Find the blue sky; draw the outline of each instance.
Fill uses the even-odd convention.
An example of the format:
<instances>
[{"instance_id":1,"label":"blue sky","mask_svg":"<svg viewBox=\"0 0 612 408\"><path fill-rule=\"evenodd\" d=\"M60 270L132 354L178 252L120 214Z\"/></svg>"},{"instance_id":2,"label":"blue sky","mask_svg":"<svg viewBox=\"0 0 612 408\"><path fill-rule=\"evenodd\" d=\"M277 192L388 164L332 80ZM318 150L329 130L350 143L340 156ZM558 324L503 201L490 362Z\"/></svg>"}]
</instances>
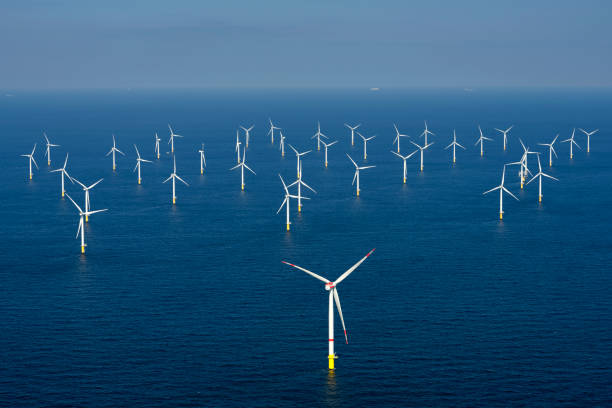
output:
<instances>
[{"instance_id":1,"label":"blue sky","mask_svg":"<svg viewBox=\"0 0 612 408\"><path fill-rule=\"evenodd\" d=\"M386 1L123 1L1 0L0 5L0 46L3 56L0 66L0 89L154 88L229 86L238 87L402 87L569 86L611 86L612 51L612 1Z\"/></svg>"}]
</instances>

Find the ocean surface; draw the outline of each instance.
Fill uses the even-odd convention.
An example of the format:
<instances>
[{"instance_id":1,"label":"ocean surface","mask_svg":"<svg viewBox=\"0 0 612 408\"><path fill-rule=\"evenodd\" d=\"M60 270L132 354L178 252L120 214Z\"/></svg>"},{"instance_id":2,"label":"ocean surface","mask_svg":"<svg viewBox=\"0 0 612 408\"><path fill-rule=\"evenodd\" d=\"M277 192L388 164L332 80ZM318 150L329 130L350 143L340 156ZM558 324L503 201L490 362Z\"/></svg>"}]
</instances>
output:
<instances>
[{"instance_id":1,"label":"ocean surface","mask_svg":"<svg viewBox=\"0 0 612 408\"><path fill-rule=\"evenodd\" d=\"M225 90L191 91L19 92L0 96L0 198L0 406L163 407L454 406L612 406L612 90L549 89L531 90L274 90ZM538 203L536 181L520 191L516 166L506 173L506 185L521 201L505 196L503 222L498 217L499 195L482 193L500 183L503 164L521 159L519 137L534 150L546 151L536 143L569 138L573 127L598 128L587 155L585 135L577 131L575 157L570 161L568 143L556 144L559 157L543 170L560 181L544 179L542 204ZM288 149L284 158L267 135L269 117L282 128L288 142L301 150L316 149L303 160L303 178L318 194L308 192L301 215L291 202L291 232L286 232L284 210L275 214L284 197L278 174L293 182L297 173L295 155ZM321 282L280 262L287 260L333 280L375 247L376 251L338 287L349 338L347 346L336 314L336 371L327 370L327 294ZM48 170L60 167L69 151L68 173L87 184L105 178L91 193L92 209L108 208L108 212L93 215L86 227L87 251L83 257L77 238L78 213L68 199L60 197L60 176ZM424 119L435 134L421 174L417 154L409 160L407 184L402 184L402 161L392 154L395 124L419 144ZM236 127L255 125L245 161L257 174L246 173L246 190L241 192L234 148ZM176 140L177 173L190 185L177 184L177 205L171 206L171 184L161 184L172 170L167 123L184 138ZM312 138L319 120L324 133L339 143L330 148L328 169ZM363 134L378 136L368 144L368 158L364 163L360 138L353 147L345 123L362 123ZM345 152L364 165L377 166L362 172L360 198L351 184L354 169ZM126 156L118 156L115 173L107 156L113 133ZM149 162L142 165L142 185L136 184L134 143ZM52 167L43 159L43 130L58 147L52 150ZM38 169L28 181L26 157L35 142ZM492 142L486 143L484 158L475 145L479 123ZM452 129L466 149L457 151L457 164L451 164ZM207 165L204 175L199 175L199 146L205 143ZM510 127L508 151L503 151L498 129ZM82 205L84 192L68 182L68 193ZM162 158L153 159L155 131L161 136ZM403 155L415 148L402 139Z\"/></svg>"}]
</instances>

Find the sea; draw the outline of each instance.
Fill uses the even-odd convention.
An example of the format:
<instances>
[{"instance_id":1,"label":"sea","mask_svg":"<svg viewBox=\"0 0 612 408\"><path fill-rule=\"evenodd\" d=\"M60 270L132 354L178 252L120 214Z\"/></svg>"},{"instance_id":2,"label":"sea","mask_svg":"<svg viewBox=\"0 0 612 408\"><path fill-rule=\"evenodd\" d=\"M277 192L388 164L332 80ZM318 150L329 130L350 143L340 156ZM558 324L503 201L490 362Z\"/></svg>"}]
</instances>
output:
<instances>
[{"instance_id":1,"label":"sea","mask_svg":"<svg viewBox=\"0 0 612 408\"><path fill-rule=\"evenodd\" d=\"M0 94L0 406L11 407L366 407L612 406L612 90L588 88L454 89L255 89L20 91ZM323 283L281 261L291 262L333 281L375 247L374 253L337 287L349 338L347 345L335 311L336 370L328 370L328 296ZM67 153L69 174L87 185L103 179L91 192L91 209L109 209L91 216L85 226L86 254L79 253L78 212L67 197L61 198L60 175L49 171L61 167ZM543 179L543 200L539 204L537 179L521 190L517 166L507 167L504 186L519 199L504 195L504 220L499 219L499 193L482 194L500 183L504 164L522 159L521 139L530 150L542 152L542 170L557 179ZM303 181L317 192L306 190L302 211L291 201L291 230L286 231L282 183L296 181L296 158L288 143L303 152ZM406 184L402 178L402 160L393 154L396 123L402 134L401 153L407 155L423 142L424 120L432 132L421 173L418 153L409 159ZM246 154L245 188L242 192L235 148L237 128L254 125ZM171 183L162 183L172 171L168 124L182 137L175 140L176 173L190 185L177 183L177 204L172 206ZM318 121L329 143L328 168L314 138ZM347 124L356 125L369 140L364 161L361 137L351 146ZM277 132L273 144L268 134L269 120L282 129L288 147L282 157ZM377 166L360 172L360 196L352 183L354 168L347 153L361 166ZM67 192L82 207L85 194L77 184L67 183ZM148 163L142 163L142 184L137 185L135 144ZM461 145L454 165L448 148L454 130ZM38 167L29 181L27 157L34 145ZM113 134L120 151L115 172L109 155ZM50 167L44 156L44 131L53 144ZM559 134L551 169L546 146ZM571 160L567 140L575 127L577 147ZM487 137L482 158L477 142L479 124ZM503 151L500 129L511 127L507 150ZM586 136L577 129L597 129L586 152ZM207 166L201 176L199 152L203 142ZM161 139L161 158L154 157L155 132ZM537 158L529 156L529 170L537 174Z\"/></svg>"}]
</instances>

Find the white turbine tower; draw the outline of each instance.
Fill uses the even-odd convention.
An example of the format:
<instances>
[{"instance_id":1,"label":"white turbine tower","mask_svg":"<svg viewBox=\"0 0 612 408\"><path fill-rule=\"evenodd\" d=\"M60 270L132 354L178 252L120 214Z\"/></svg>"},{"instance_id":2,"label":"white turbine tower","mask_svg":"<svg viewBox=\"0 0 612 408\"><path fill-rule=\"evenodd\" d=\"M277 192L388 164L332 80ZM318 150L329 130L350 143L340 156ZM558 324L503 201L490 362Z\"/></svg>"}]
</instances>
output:
<instances>
[{"instance_id":1,"label":"white turbine tower","mask_svg":"<svg viewBox=\"0 0 612 408\"><path fill-rule=\"evenodd\" d=\"M416 143L411 141L411 143L417 147L420 151L420 170L422 173L424 166L424 156L423 152L432 145L434 144L434 142L421 146Z\"/></svg>"},{"instance_id":2,"label":"white turbine tower","mask_svg":"<svg viewBox=\"0 0 612 408\"><path fill-rule=\"evenodd\" d=\"M50 143L50 142L45 132L43 132L46 142L46 146L45 155L47 158L48 166L52 165L51 164L51 147L59 147L60 145Z\"/></svg>"},{"instance_id":3,"label":"white turbine tower","mask_svg":"<svg viewBox=\"0 0 612 408\"><path fill-rule=\"evenodd\" d=\"M169 144L171 145L171 153L174 153L174 138L180 138L184 137L178 134L175 134L170 124L168 124L168 125L170 132L170 137L168 143Z\"/></svg>"},{"instance_id":4,"label":"white turbine tower","mask_svg":"<svg viewBox=\"0 0 612 408\"><path fill-rule=\"evenodd\" d=\"M201 148L198 152L200 153L200 166L201 174L203 174L204 168L206 166L205 153L204 148L204 144L203 142Z\"/></svg>"},{"instance_id":5,"label":"white turbine tower","mask_svg":"<svg viewBox=\"0 0 612 408\"><path fill-rule=\"evenodd\" d=\"M68 157L68 153L67 153L63 167L58 169L52 170L50 171L53 172L61 172L61 194L63 198L65 194L65 186L64 179L66 176L73 185L74 183L72 179L66 170L67 163Z\"/></svg>"},{"instance_id":6,"label":"white turbine tower","mask_svg":"<svg viewBox=\"0 0 612 408\"><path fill-rule=\"evenodd\" d=\"M407 165L406 161L411 157L419 151L417 150L405 156L402 156L401 154L394 152L396 151L392 151L390 152L397 156L403 160L403 181L404 185L406 183L407 175Z\"/></svg>"},{"instance_id":7,"label":"white turbine tower","mask_svg":"<svg viewBox=\"0 0 612 408\"><path fill-rule=\"evenodd\" d=\"M457 162L456 161L456 148L457 146L465 150L465 148L456 141L456 133L454 129L453 132L453 142L446 147L445 150L450 148L452 145L453 149L453 163Z\"/></svg>"},{"instance_id":8,"label":"white turbine tower","mask_svg":"<svg viewBox=\"0 0 612 408\"><path fill-rule=\"evenodd\" d=\"M377 136L375 135L367 138L360 133L358 131L357 134L361 137L363 141L364 153L363 159L366 160L367 160L367 142L373 139Z\"/></svg>"},{"instance_id":9,"label":"white turbine tower","mask_svg":"<svg viewBox=\"0 0 612 408\"><path fill-rule=\"evenodd\" d=\"M235 149L237 156L237 162L239 165L240 161L240 147L241 143L239 140L239 133L237 129L236 134L236 140Z\"/></svg>"},{"instance_id":10,"label":"white turbine tower","mask_svg":"<svg viewBox=\"0 0 612 408\"><path fill-rule=\"evenodd\" d=\"M270 128L267 134L271 136L271 142L273 145L274 141L274 130L281 130L281 128L280 127L276 127L271 120L269 118Z\"/></svg>"},{"instance_id":11,"label":"white turbine tower","mask_svg":"<svg viewBox=\"0 0 612 408\"><path fill-rule=\"evenodd\" d=\"M295 185L297 185L298 195L297 193L298 205L298 212L301 212L302 203L301 202L302 199L301 188L302 185L306 187L316 194L316 191L312 188L302 181L302 172L300 169L300 173L296 181L292 183L288 186L286 187L290 188ZM301 167L302 163L300 163Z\"/></svg>"},{"instance_id":12,"label":"white turbine tower","mask_svg":"<svg viewBox=\"0 0 612 408\"><path fill-rule=\"evenodd\" d=\"M511 126L505 130L495 128L495 130L503 134L503 150L505 151L507 148L507 135L509 131L513 128L513 125Z\"/></svg>"},{"instance_id":13,"label":"white turbine tower","mask_svg":"<svg viewBox=\"0 0 612 408\"><path fill-rule=\"evenodd\" d=\"M173 158L173 171L169 177L165 180L162 182L165 183L170 180L172 180L172 200L173 206L176 202L175 186L176 178L187 186L189 186L189 184L179 177L176 173L176 159L174 155Z\"/></svg>"},{"instance_id":14,"label":"white turbine tower","mask_svg":"<svg viewBox=\"0 0 612 408\"><path fill-rule=\"evenodd\" d=\"M107 156L111 154L112 154L112 161L113 171L117 170L116 169L116 156L115 158L116 152L117 152L125 156L125 154L116 147L116 142L115 137L116 136L112 135L113 143L113 145L111 149L106 155Z\"/></svg>"},{"instance_id":15,"label":"white turbine tower","mask_svg":"<svg viewBox=\"0 0 612 408\"><path fill-rule=\"evenodd\" d=\"M82 188L84 192L84 203L85 213L89 212L90 210L90 190L92 189L103 180L103 178L88 186L85 185L75 178L71 178L79 184ZM88 222L88 214L85 214L85 222Z\"/></svg>"},{"instance_id":16,"label":"white turbine tower","mask_svg":"<svg viewBox=\"0 0 612 408\"><path fill-rule=\"evenodd\" d=\"M247 128L240 126L243 130L245 133L245 147L248 148L249 146L250 135L250 131L254 128L254 125L250 126L252 127Z\"/></svg>"},{"instance_id":17,"label":"white turbine tower","mask_svg":"<svg viewBox=\"0 0 612 408\"><path fill-rule=\"evenodd\" d=\"M155 149L154 151L158 160L160 157L160 147L159 143L161 140L158 136L157 132L156 134L155 132Z\"/></svg>"},{"instance_id":18,"label":"white turbine tower","mask_svg":"<svg viewBox=\"0 0 612 408\"><path fill-rule=\"evenodd\" d=\"M354 137L356 129L360 127L361 125L362 124L358 124L355 126L351 126L345 123L344 125L351 131L351 146L355 145L354 144Z\"/></svg>"},{"instance_id":19,"label":"white turbine tower","mask_svg":"<svg viewBox=\"0 0 612 408\"><path fill-rule=\"evenodd\" d=\"M585 130L581 128L578 129L583 132L587 137L587 153L590 153L590 136L591 136L599 131L599 129L594 130L590 132L588 132Z\"/></svg>"},{"instance_id":20,"label":"white turbine tower","mask_svg":"<svg viewBox=\"0 0 612 408\"><path fill-rule=\"evenodd\" d=\"M355 166L355 170L354 179L353 177L352 185L356 183L356 195L359 196L360 194L360 170L377 167L375 166L358 166L356 162L347 154L347 156L354 165Z\"/></svg>"},{"instance_id":21,"label":"white turbine tower","mask_svg":"<svg viewBox=\"0 0 612 408\"><path fill-rule=\"evenodd\" d=\"M409 137L408 135L402 134L400 133L396 124L393 124L394 130L395 128L396 136L393 142L393 143L397 143L397 153L400 153L400 138L403 137Z\"/></svg>"},{"instance_id":22,"label":"white turbine tower","mask_svg":"<svg viewBox=\"0 0 612 408\"><path fill-rule=\"evenodd\" d=\"M424 145L428 145L428 138L427 140L428 135L436 136L435 135L433 132L429 131L428 126L426 121L424 121L425 127L423 133L419 136L424 137Z\"/></svg>"},{"instance_id":23,"label":"white turbine tower","mask_svg":"<svg viewBox=\"0 0 612 408\"><path fill-rule=\"evenodd\" d=\"M290 199L292 198L297 199L298 197L290 194L287 187L279 173L279 178L280 178L284 188L285 193L285 197L281 205L277 211L277 215L283 207L284 205L286 208L286 230L289 231L291 222L290 221ZM306 197L302 197L302 199L309 199Z\"/></svg>"},{"instance_id":24,"label":"white turbine tower","mask_svg":"<svg viewBox=\"0 0 612 408\"><path fill-rule=\"evenodd\" d=\"M570 143L570 159L573 159L573 145L575 145L580 149L581 149L579 145L576 143L574 139L575 135L575 129L573 129L572 134L572 136L568 139L562 141L561 143L568 142Z\"/></svg>"},{"instance_id":25,"label":"white turbine tower","mask_svg":"<svg viewBox=\"0 0 612 408\"><path fill-rule=\"evenodd\" d=\"M300 177L301 167L301 156L305 155L311 152L311 150L310 150L303 152L299 152L290 144L289 143L290 148L295 152L297 160L297 175L298 179Z\"/></svg>"},{"instance_id":26,"label":"white turbine tower","mask_svg":"<svg viewBox=\"0 0 612 408\"><path fill-rule=\"evenodd\" d=\"M246 149L243 149L243 157L241 162L240 160L238 164L229 170L233 170L240 167L241 169L241 190L244 190L245 184L244 174L244 170L245 168L251 172L255 175L256 175L256 173L246 165L245 161Z\"/></svg>"},{"instance_id":27,"label":"white turbine tower","mask_svg":"<svg viewBox=\"0 0 612 408\"><path fill-rule=\"evenodd\" d=\"M521 139L519 137L519 141L524 151L523 155L520 161L517 163L521 165L519 172L520 180L520 188L523 189L525 180L527 176L532 174L528 167L528 154L538 154L529 150L529 147L526 147Z\"/></svg>"},{"instance_id":28,"label":"white turbine tower","mask_svg":"<svg viewBox=\"0 0 612 408\"><path fill-rule=\"evenodd\" d=\"M553 154L558 158L557 154L553 147L559 135L557 134L551 143L538 143L538 145L545 146L547 146L549 150L549 167L552 167L552 156Z\"/></svg>"},{"instance_id":29,"label":"white turbine tower","mask_svg":"<svg viewBox=\"0 0 612 408\"><path fill-rule=\"evenodd\" d=\"M337 143L337 141L334 141L327 144L325 142L321 141L321 142L324 146L325 150L324 159L324 165L327 169L328 165L328 148Z\"/></svg>"},{"instance_id":30,"label":"white turbine tower","mask_svg":"<svg viewBox=\"0 0 612 408\"><path fill-rule=\"evenodd\" d=\"M542 177L546 177L554 180L559 181L558 179L542 172L541 164L539 154L537 155L538 161L538 174L534 175L532 179L527 182L528 185L529 183L537 178L539 179L539 196L538 201L541 202L542 200Z\"/></svg>"},{"instance_id":31,"label":"white turbine tower","mask_svg":"<svg viewBox=\"0 0 612 408\"><path fill-rule=\"evenodd\" d=\"M85 216L87 220L90 215L108 210L104 209L92 211L83 211L70 196L66 194L70 200L72 202L79 212L80 217L79 224L76 236L77 239L80 233L81 237L81 253L84 254L85 252L85 247L87 246L85 242L83 217Z\"/></svg>"},{"instance_id":32,"label":"white turbine tower","mask_svg":"<svg viewBox=\"0 0 612 408\"><path fill-rule=\"evenodd\" d=\"M325 278L299 266L283 261L282 262L286 264L302 271L325 283L325 290L329 291L328 328L328 364L329 370L335 370L335 359L337 359L334 349L334 312L333 308L334 302L341 320L346 342L348 345L348 338L346 328L343 318L341 306L337 289L337 285L339 284L373 253L375 249L372 249L369 253L354 265L343 273L336 281L332 282Z\"/></svg>"},{"instance_id":33,"label":"white turbine tower","mask_svg":"<svg viewBox=\"0 0 612 408\"><path fill-rule=\"evenodd\" d=\"M281 152L281 156L285 157L284 156L285 154L285 145L284 141L286 138L283 134L281 129L279 132L280 134L280 138L279 149Z\"/></svg>"},{"instance_id":34,"label":"white turbine tower","mask_svg":"<svg viewBox=\"0 0 612 408\"><path fill-rule=\"evenodd\" d=\"M482 131L480 125L478 125L479 133L480 131L480 136L478 140L476 141L475 145L481 144L480 145L480 156L482 157L484 154L484 150L483 145L484 147L484 141L493 141L493 139L489 138L484 136Z\"/></svg>"},{"instance_id":35,"label":"white turbine tower","mask_svg":"<svg viewBox=\"0 0 612 408\"><path fill-rule=\"evenodd\" d=\"M321 138L322 137L326 139L328 139L328 137L324 134L321 132L320 123L321 122L317 122L317 132L310 138L312 139L316 138L317 140L317 148L318 152L320 150Z\"/></svg>"},{"instance_id":36,"label":"white turbine tower","mask_svg":"<svg viewBox=\"0 0 612 408\"><path fill-rule=\"evenodd\" d=\"M503 192L506 192L518 201L520 200L513 194L508 190L504 187L505 173L506 165L504 165L503 170L502 176L501 183L500 185L489 190L483 193L483 195L489 193L493 191L498 190L500 191L499 196L500 201L499 216L500 220L504 219L503 218Z\"/></svg>"},{"instance_id":37,"label":"white turbine tower","mask_svg":"<svg viewBox=\"0 0 612 408\"><path fill-rule=\"evenodd\" d=\"M29 154L23 154L20 156L24 157L28 157L29 159L29 179L32 180L33 175L32 168L32 164L33 162L37 169L39 168L33 156L36 148L36 144L35 144L31 153Z\"/></svg>"},{"instance_id":38,"label":"white turbine tower","mask_svg":"<svg viewBox=\"0 0 612 408\"><path fill-rule=\"evenodd\" d=\"M152 161L143 159L141 158L138 150L136 145L134 144L135 149L137 154L137 162L135 167L133 171L139 170L138 171L138 184L141 184L141 162L145 162L152 163Z\"/></svg>"}]
</instances>

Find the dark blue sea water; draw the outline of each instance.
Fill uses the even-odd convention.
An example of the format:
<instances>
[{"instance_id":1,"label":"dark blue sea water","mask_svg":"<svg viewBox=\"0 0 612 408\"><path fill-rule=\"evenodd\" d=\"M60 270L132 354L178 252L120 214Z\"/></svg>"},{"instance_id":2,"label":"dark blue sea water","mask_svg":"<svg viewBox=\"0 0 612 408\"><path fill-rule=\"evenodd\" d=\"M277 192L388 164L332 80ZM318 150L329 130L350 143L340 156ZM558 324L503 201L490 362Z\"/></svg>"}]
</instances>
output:
<instances>
[{"instance_id":1,"label":"dark blue sea water","mask_svg":"<svg viewBox=\"0 0 612 408\"><path fill-rule=\"evenodd\" d=\"M612 275L611 270L612 92L588 90L431 90L379 91L313 90L257 91L218 90L214 91L23 93L0 97L0 197L0 406L20 406L262 406L611 406L612 400ZM521 158L520 136L532 149L560 134L560 139L568 138L573 127L601 128L591 141L591 154L578 149L570 162L567 144L558 145L553 168L544 170L561 181L545 180L543 204L538 204L535 181L521 192L515 170L508 173L506 186L521 199L519 203L506 196L504 221L498 220L498 196L481 194L499 183L503 164ZM282 127L288 142L301 149L313 148L316 120L337 145L329 149L329 168L323 168L323 151L310 153L303 162L304 181L317 190L298 215L292 202L292 231L285 232L284 213L275 215L284 195L277 173L291 181L295 180L295 156L288 153L283 159L266 135L268 116ZM55 169L69 151L69 173L86 183L105 178L91 193L92 208L110 210L93 216L86 228L88 252L82 257L76 235L78 216L68 199L61 199L58 173L50 173L42 156L43 129L59 147L51 152ZM374 247L375 253L338 287L350 342L337 341L336 372L327 371L327 295L321 282L280 262L287 259L333 280ZM410 159L407 184L403 186L401 160L391 154L394 122L417 142L426 119L436 142L425 154L425 172L418 173L418 157ZM354 170L344 153L360 158L361 142L351 148L345 122L361 122L364 133L379 136L368 144L368 163L378 166L361 174L362 194L357 198L351 185ZM240 174L227 170L235 164L235 128L255 123L246 162L258 175L246 174L246 191L240 192ZM177 206L171 206L170 185L161 183L172 171L167 138L168 121L183 138L176 141L177 171L191 186L177 185ZM136 185L134 142L145 158L152 159L155 131L163 138L161 160L143 164L143 185ZM464 147L454 167L445 149L455 128ZM28 182L26 154L36 141L39 170ZM118 157L118 170L113 173L109 156L112 132L127 157ZM483 159L475 146L478 123L494 141L486 145ZM508 151L502 152L500 136L492 128L513 126ZM201 177L197 149L205 142L208 167ZM69 183L68 192L81 203L84 194ZM577 132L577 142L585 148L585 137ZM403 153L414 150L403 140ZM336 337L342 336L336 319Z\"/></svg>"}]
</instances>

